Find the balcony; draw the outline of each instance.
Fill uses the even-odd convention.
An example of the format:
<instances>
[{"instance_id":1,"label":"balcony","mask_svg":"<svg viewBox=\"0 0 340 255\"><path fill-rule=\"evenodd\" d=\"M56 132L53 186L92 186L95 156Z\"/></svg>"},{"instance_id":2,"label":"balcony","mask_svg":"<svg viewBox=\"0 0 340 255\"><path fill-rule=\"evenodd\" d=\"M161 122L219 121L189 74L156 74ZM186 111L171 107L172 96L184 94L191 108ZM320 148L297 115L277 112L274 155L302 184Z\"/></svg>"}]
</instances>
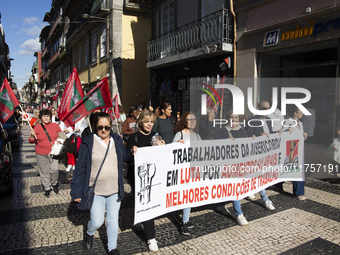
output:
<instances>
[{"instance_id":1,"label":"balcony","mask_svg":"<svg viewBox=\"0 0 340 255\"><path fill-rule=\"evenodd\" d=\"M147 52L147 67L160 67L175 63L187 61L188 59L208 57L212 54L215 55L222 54L226 52L233 52L232 45L233 40L232 35L232 18L228 9L223 9L219 11L204 17L194 22L190 23L178 28L167 35L163 35L157 38L148 41Z\"/></svg>"},{"instance_id":2,"label":"balcony","mask_svg":"<svg viewBox=\"0 0 340 255\"><path fill-rule=\"evenodd\" d=\"M44 58L44 57L48 52L49 54L48 47L45 47L45 48L43 52L41 57Z\"/></svg>"},{"instance_id":3,"label":"balcony","mask_svg":"<svg viewBox=\"0 0 340 255\"><path fill-rule=\"evenodd\" d=\"M67 37L66 45L71 47L74 46L69 44L76 38L79 37L83 37L83 36L89 32L87 31L93 28L89 27L87 29L83 29L88 23L89 25L89 19L88 18L84 18L80 16L77 21L77 23L73 23L68 30L66 39ZM95 0L87 6L83 13L85 14L89 14L91 16L99 16L102 14L105 14L101 16L106 18L108 14L109 9L109 5L108 2L110 1ZM91 26L94 27L96 23L90 23Z\"/></svg>"}]
</instances>

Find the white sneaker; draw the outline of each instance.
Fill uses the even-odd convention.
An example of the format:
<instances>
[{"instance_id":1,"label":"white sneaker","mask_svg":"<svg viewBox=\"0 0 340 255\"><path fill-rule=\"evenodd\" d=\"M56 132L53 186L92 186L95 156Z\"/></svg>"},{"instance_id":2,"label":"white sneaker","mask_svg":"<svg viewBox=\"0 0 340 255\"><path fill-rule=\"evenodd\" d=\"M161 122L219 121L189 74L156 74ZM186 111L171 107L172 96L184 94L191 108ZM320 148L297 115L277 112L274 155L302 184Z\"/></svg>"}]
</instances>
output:
<instances>
[{"instance_id":1,"label":"white sneaker","mask_svg":"<svg viewBox=\"0 0 340 255\"><path fill-rule=\"evenodd\" d=\"M275 208L272 202L273 201L268 200L264 202L265 206L266 209L269 210L275 210Z\"/></svg>"},{"instance_id":2,"label":"white sneaker","mask_svg":"<svg viewBox=\"0 0 340 255\"><path fill-rule=\"evenodd\" d=\"M148 240L148 246L149 250L153 252L157 252L158 251L158 247L157 242L155 238Z\"/></svg>"},{"instance_id":3,"label":"white sneaker","mask_svg":"<svg viewBox=\"0 0 340 255\"><path fill-rule=\"evenodd\" d=\"M248 225L248 221L246 219L243 214L241 214L237 216L236 219L236 223L240 225L241 226L243 226Z\"/></svg>"},{"instance_id":4,"label":"white sneaker","mask_svg":"<svg viewBox=\"0 0 340 255\"><path fill-rule=\"evenodd\" d=\"M254 195L249 195L247 198L251 200L254 200L255 199L255 195L253 194Z\"/></svg>"},{"instance_id":5,"label":"white sneaker","mask_svg":"<svg viewBox=\"0 0 340 255\"><path fill-rule=\"evenodd\" d=\"M66 172L68 172L72 169L72 165L68 165L67 170L66 168Z\"/></svg>"}]
</instances>

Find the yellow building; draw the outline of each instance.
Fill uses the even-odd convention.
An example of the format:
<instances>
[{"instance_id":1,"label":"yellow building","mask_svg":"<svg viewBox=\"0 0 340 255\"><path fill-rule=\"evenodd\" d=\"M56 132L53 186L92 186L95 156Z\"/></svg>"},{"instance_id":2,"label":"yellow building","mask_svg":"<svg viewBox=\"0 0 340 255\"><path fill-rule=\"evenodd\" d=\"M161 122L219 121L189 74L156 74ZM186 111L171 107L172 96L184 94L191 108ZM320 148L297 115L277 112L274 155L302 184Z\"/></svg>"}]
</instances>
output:
<instances>
[{"instance_id":1,"label":"yellow building","mask_svg":"<svg viewBox=\"0 0 340 255\"><path fill-rule=\"evenodd\" d=\"M119 91L119 97L121 102L125 109L129 109L131 105L137 105L144 102L148 105L149 97L149 70L145 67L147 47L147 41L150 37L151 33L151 22L148 10L142 10L138 4L130 4L129 1L121 1L115 0L108 2L100 0L94 0L90 3L78 1L71 6L67 6L65 14L69 15L70 25L67 30L66 45L70 48L71 64L71 68L76 67L81 82L84 88L84 93L89 92L97 83L101 79L108 76L112 97Z\"/></svg>"}]
</instances>

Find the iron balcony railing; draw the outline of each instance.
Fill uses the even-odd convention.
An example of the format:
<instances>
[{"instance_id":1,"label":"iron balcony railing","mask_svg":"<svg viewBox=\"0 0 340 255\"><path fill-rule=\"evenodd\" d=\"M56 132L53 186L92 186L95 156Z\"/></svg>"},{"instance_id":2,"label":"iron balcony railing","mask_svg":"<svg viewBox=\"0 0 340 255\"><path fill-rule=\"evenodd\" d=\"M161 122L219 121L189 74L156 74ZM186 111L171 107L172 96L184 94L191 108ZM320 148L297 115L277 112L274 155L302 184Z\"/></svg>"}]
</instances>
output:
<instances>
[{"instance_id":1,"label":"iron balcony railing","mask_svg":"<svg viewBox=\"0 0 340 255\"><path fill-rule=\"evenodd\" d=\"M162 35L152 40L148 40L147 53L147 62L154 61L161 58L172 56L177 54L206 46L215 46L220 47L222 43L232 43L232 21L230 13L226 8L204 17L194 22L186 24L165 35Z\"/></svg>"}]
</instances>

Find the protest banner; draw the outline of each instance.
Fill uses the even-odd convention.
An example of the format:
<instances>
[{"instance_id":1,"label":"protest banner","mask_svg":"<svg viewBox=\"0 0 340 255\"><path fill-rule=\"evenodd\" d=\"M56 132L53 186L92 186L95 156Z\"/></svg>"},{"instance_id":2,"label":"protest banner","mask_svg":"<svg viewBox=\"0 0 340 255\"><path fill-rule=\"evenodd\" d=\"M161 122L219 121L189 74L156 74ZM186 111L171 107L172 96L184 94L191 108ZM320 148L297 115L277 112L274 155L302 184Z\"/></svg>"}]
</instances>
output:
<instances>
[{"instance_id":1,"label":"protest banner","mask_svg":"<svg viewBox=\"0 0 340 255\"><path fill-rule=\"evenodd\" d=\"M270 135L269 139L265 136L254 138L240 138L235 140L229 139L209 141L200 141L181 143L173 143L167 145L139 148L135 156L135 224L170 212L190 207L194 207L226 201L238 200L262 190L279 182L286 181L304 181L304 159L303 155L304 147L304 140L301 134L291 134L285 132L280 135L276 134Z\"/></svg>"}]
</instances>

